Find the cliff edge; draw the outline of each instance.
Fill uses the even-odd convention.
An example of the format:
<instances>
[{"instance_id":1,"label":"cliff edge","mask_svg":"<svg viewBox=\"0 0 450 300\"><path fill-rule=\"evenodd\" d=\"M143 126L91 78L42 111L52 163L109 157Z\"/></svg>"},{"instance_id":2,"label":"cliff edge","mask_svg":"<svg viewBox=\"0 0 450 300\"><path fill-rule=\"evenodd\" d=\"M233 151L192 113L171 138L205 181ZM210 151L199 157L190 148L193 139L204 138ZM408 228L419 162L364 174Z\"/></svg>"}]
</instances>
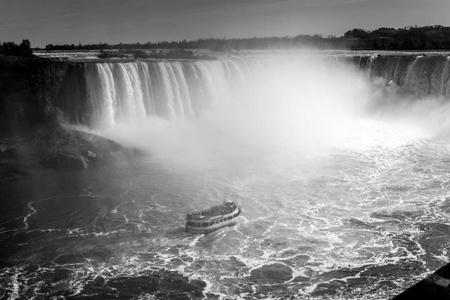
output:
<instances>
[{"instance_id":1,"label":"cliff edge","mask_svg":"<svg viewBox=\"0 0 450 300\"><path fill-rule=\"evenodd\" d=\"M7 57L0 57L0 181L26 176L58 171L74 171L98 166L107 163L113 158L115 153L129 151L120 145L112 141L93 134L75 130L67 124L88 124L88 107L85 77L83 72L84 62L51 61L33 58Z\"/></svg>"},{"instance_id":2,"label":"cliff edge","mask_svg":"<svg viewBox=\"0 0 450 300\"><path fill-rule=\"evenodd\" d=\"M33 130L37 125L53 123L56 119L58 109L65 114L72 121L86 122L87 102L86 84L83 73L84 63L76 62L64 62L34 59L12 58L7 59L3 57L0 61L0 137L15 135Z\"/></svg>"}]
</instances>

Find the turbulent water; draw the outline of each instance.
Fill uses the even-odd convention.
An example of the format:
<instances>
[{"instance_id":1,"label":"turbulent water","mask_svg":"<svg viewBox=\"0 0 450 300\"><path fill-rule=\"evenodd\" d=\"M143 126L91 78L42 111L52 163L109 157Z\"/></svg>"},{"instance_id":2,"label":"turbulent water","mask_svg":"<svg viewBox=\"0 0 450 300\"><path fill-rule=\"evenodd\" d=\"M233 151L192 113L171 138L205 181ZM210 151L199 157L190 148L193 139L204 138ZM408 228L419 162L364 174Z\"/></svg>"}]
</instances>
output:
<instances>
[{"instance_id":1,"label":"turbulent water","mask_svg":"<svg viewBox=\"0 0 450 300\"><path fill-rule=\"evenodd\" d=\"M94 298L102 296L149 299L170 295L170 291L179 288L161 282L158 294L139 280L153 274L174 271L192 280L197 279L206 282L202 295L187 292L184 297L219 299L287 298L310 299L389 299L449 261L450 236L450 146L448 121L450 65L446 56L439 56L439 65L422 63L423 57L411 57L403 64L396 58L389 63L369 65L384 57L366 56L356 65L341 57L291 56L237 56L208 61L141 61L122 63L90 63L85 68L92 113L92 130L125 144L139 148L144 154L135 158L117 157L117 164L80 173L26 179L2 186L5 195L16 201L11 206L11 218L3 217L0 232L5 257L0 280L0 296L6 299L33 298ZM184 232L185 213L220 203L225 199L235 200L242 209L242 217L238 225L205 235L196 235ZM421 84L424 77L430 87L427 93L413 89ZM427 68L433 79L416 72Z\"/></svg>"}]
</instances>

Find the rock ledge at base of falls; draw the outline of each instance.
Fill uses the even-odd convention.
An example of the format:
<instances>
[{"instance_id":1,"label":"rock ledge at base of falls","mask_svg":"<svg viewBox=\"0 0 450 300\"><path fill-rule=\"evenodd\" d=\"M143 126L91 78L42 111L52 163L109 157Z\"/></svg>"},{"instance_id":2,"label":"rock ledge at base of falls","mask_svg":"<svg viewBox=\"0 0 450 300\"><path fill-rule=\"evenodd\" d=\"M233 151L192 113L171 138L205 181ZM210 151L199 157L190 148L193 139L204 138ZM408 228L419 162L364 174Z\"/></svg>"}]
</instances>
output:
<instances>
[{"instance_id":1,"label":"rock ledge at base of falls","mask_svg":"<svg viewBox=\"0 0 450 300\"><path fill-rule=\"evenodd\" d=\"M31 175L37 175L59 171L78 171L107 164L118 156L133 154L133 150L122 146L112 141L93 134L76 130L69 124L82 124L89 127L91 109L89 109L86 82L84 74L85 62L47 60L35 58L4 57L0 55L0 181Z\"/></svg>"},{"instance_id":2,"label":"rock ledge at base of falls","mask_svg":"<svg viewBox=\"0 0 450 300\"><path fill-rule=\"evenodd\" d=\"M40 175L54 172L79 171L108 164L116 160L118 157L129 158L136 155L136 150L125 147L111 140L89 133L80 131L55 124L51 125L40 126L33 131L19 135L0 138L0 181L32 175Z\"/></svg>"}]
</instances>

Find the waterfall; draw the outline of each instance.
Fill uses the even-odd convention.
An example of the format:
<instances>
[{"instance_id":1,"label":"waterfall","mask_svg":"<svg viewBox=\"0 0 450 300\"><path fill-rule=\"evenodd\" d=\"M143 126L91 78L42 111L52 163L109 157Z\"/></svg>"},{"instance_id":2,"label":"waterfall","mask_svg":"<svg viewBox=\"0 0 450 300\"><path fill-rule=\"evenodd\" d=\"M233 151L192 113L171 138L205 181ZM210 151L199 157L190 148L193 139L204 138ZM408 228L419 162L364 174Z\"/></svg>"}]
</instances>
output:
<instances>
[{"instance_id":1,"label":"waterfall","mask_svg":"<svg viewBox=\"0 0 450 300\"><path fill-rule=\"evenodd\" d=\"M230 97L230 91L234 88L244 87L248 76L253 76L265 69L258 65L263 62L252 59L248 60L235 58L210 61L160 61L108 62L90 63L86 64L86 77L91 118L93 126L98 128L107 127L119 123L137 119L147 116L154 116L168 119L181 118L194 118L213 105L228 101Z\"/></svg>"},{"instance_id":2,"label":"waterfall","mask_svg":"<svg viewBox=\"0 0 450 300\"><path fill-rule=\"evenodd\" d=\"M260 85L278 85L273 81L283 77L286 69L297 68L300 74L304 68L305 59L300 63L293 57L275 60L264 57L233 56L212 60L161 61L151 60L141 60L129 62L107 62L87 63L85 70L90 110L91 125L95 128L108 128L115 124L138 120L147 116L158 117L169 120L179 118L195 119L209 109L222 105L234 105L229 101L236 101L244 91L248 90L251 82L255 85L255 78L261 78ZM433 95L450 98L450 58L442 55L361 55L350 57L335 57L327 62L331 65L345 62L359 65L371 78L380 77L399 86L401 92L418 97ZM315 72L305 70L315 77ZM283 89L291 89L291 86L284 86Z\"/></svg>"},{"instance_id":3,"label":"waterfall","mask_svg":"<svg viewBox=\"0 0 450 300\"><path fill-rule=\"evenodd\" d=\"M440 93L440 94L448 96L450 96L450 56L448 56L443 68L443 74L441 77L440 88L441 86Z\"/></svg>"},{"instance_id":4,"label":"waterfall","mask_svg":"<svg viewBox=\"0 0 450 300\"><path fill-rule=\"evenodd\" d=\"M450 82L450 68L449 57L442 55L390 55L382 56L380 55L372 58L366 58L371 60L368 67L365 68L371 77L381 77L398 85L403 93L421 98L429 95L440 96L450 98L450 92L449 88ZM364 68L362 61L359 66Z\"/></svg>"},{"instance_id":5,"label":"waterfall","mask_svg":"<svg viewBox=\"0 0 450 300\"><path fill-rule=\"evenodd\" d=\"M86 78L92 118L94 126L101 127L140 118L147 116L156 116L171 119L180 117L193 118L215 102L225 99L231 85L235 82L244 80L242 68L236 61L228 60L221 61L144 61L111 63L111 62L92 63L86 65Z\"/></svg>"}]
</instances>

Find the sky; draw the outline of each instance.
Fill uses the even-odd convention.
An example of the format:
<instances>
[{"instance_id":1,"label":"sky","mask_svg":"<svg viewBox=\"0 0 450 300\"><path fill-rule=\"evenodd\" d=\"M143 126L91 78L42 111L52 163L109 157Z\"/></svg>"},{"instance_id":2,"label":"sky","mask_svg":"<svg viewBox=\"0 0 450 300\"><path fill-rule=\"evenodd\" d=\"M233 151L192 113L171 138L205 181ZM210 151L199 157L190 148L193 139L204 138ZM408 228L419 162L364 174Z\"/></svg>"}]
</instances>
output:
<instances>
[{"instance_id":1,"label":"sky","mask_svg":"<svg viewBox=\"0 0 450 300\"><path fill-rule=\"evenodd\" d=\"M342 36L346 31L356 28L371 30L381 27L390 27L397 28L409 26L439 25L450 26L450 0L257 0L0 0L0 41L14 41L18 43L25 39L29 39L33 47L43 47L48 44L86 44L103 42L108 43L140 43L164 41L196 40L200 38L238 38L284 36L294 36L302 34L317 34Z\"/></svg>"}]
</instances>

